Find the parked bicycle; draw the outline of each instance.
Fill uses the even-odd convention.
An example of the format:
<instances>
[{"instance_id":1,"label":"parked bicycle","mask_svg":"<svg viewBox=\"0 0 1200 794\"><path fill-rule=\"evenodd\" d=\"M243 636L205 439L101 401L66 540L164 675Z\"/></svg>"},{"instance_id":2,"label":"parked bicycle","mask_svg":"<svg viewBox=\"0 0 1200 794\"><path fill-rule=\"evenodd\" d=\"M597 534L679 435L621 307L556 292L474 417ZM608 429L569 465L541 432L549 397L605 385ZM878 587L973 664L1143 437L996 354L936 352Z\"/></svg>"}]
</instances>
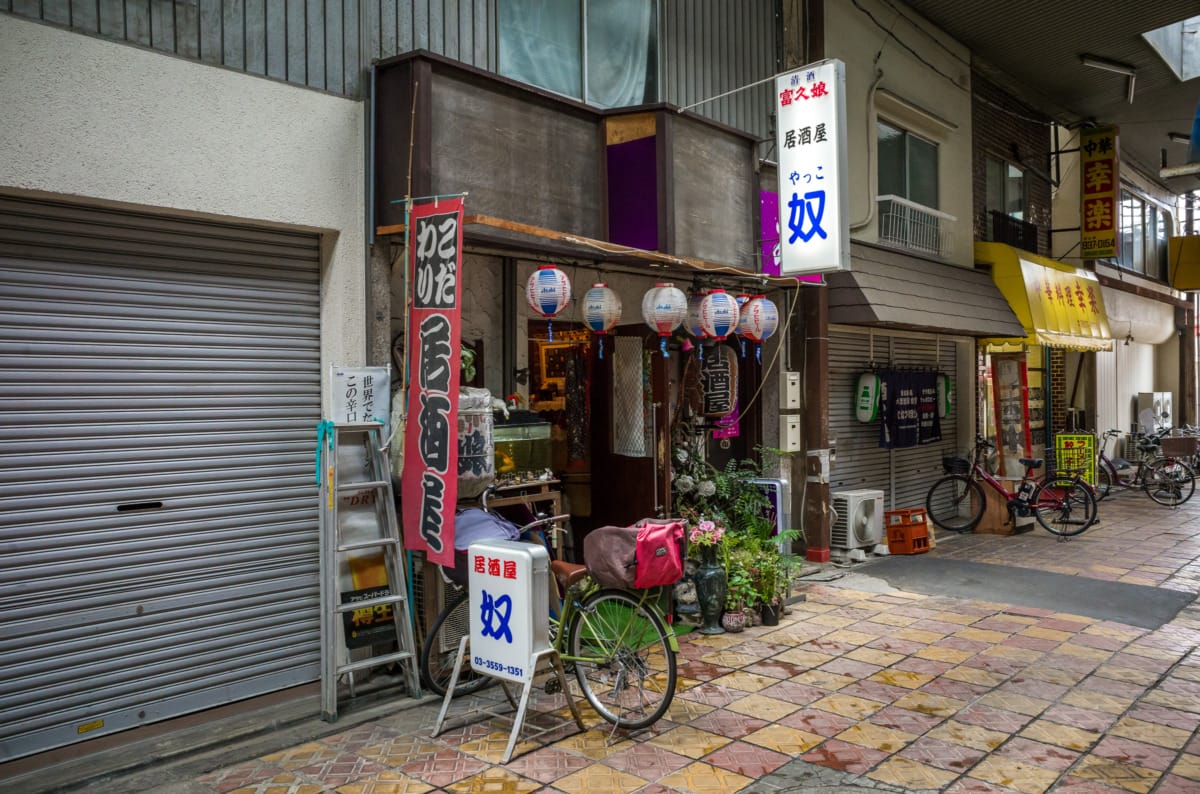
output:
<instances>
[{"instance_id":1,"label":"parked bicycle","mask_svg":"<svg viewBox=\"0 0 1200 794\"><path fill-rule=\"evenodd\" d=\"M551 569L562 596L555 612L549 616L551 643L568 671L573 669L581 694L604 720L626 729L644 728L659 720L671 705L677 680L678 641L659 604L664 601L665 587L634 590L600 587L585 566L553 559ZM452 678L461 637L469 632L470 604L466 579L455 576L456 592L435 619L422 645L420 664L425 686L443 697ZM476 691L493 680L463 664L453 690L456 697ZM560 516L536 520L520 528L523 535L564 518ZM546 691L554 691L558 679L550 678Z\"/></svg>"},{"instance_id":2,"label":"parked bicycle","mask_svg":"<svg viewBox=\"0 0 1200 794\"><path fill-rule=\"evenodd\" d=\"M1167 430L1144 436L1135 436L1137 448L1141 455L1137 462L1133 463L1121 457L1110 457L1105 453L1110 440L1121 435L1121 431L1114 429L1101 433L1097 463L1097 498L1102 499L1110 495L1117 489L1142 489L1155 503L1175 507L1189 500L1195 491L1195 472L1181 457L1161 454Z\"/></svg>"},{"instance_id":3,"label":"parked bicycle","mask_svg":"<svg viewBox=\"0 0 1200 794\"><path fill-rule=\"evenodd\" d=\"M985 511L986 499L980 481L987 484L1006 502L1010 521L1017 517L1033 516L1043 528L1062 539L1081 534L1096 521L1097 503L1090 487L1082 478L1082 470L1064 470L1038 483L1034 471L1044 463L1041 459L1023 458L1019 462L1027 469L1015 491L1010 491L984 468L980 462L994 445L982 438L978 438L968 457L952 456L943 459L946 474L930 488L926 501L927 514L938 527L949 531L970 532L979 524Z\"/></svg>"}]
</instances>

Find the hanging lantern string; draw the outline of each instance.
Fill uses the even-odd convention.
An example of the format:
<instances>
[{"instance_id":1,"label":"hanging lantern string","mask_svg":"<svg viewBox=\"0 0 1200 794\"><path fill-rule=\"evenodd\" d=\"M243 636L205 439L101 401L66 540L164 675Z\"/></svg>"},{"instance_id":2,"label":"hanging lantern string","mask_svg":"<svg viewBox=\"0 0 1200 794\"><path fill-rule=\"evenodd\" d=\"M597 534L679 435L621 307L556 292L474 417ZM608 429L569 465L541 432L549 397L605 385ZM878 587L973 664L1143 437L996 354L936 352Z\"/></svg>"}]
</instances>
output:
<instances>
[{"instance_id":1,"label":"hanging lantern string","mask_svg":"<svg viewBox=\"0 0 1200 794\"><path fill-rule=\"evenodd\" d=\"M781 351L786 346L787 334L792 317L798 304L801 288L797 282L791 303L779 334L780 342L769 362L756 390L747 402L746 406L740 411L736 421L741 421L747 414L759 397L765 385L772 380L766 376L773 371Z\"/></svg>"}]
</instances>

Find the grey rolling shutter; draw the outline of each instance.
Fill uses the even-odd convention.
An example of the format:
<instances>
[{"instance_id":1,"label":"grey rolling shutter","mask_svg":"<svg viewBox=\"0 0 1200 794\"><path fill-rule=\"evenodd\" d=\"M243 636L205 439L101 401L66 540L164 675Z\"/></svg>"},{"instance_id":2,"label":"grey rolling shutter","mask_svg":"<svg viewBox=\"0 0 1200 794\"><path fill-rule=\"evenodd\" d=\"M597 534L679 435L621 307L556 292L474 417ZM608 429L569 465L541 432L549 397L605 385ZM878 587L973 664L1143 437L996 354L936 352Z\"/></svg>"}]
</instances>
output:
<instances>
[{"instance_id":1,"label":"grey rolling shutter","mask_svg":"<svg viewBox=\"0 0 1200 794\"><path fill-rule=\"evenodd\" d=\"M942 472L942 455L956 448L958 407L941 421L942 442L909 448L890 450L879 447L880 422L859 423L854 414L853 397L859 375L867 371L872 359L880 367L935 367L957 384L956 340L948 337L902 336L875 331L873 342L865 329L861 332L842 330L830 331L830 360L829 393L830 437L836 439L837 457L831 473L830 492L868 488L884 490L886 509L922 507L929 488Z\"/></svg>"},{"instance_id":2,"label":"grey rolling shutter","mask_svg":"<svg viewBox=\"0 0 1200 794\"><path fill-rule=\"evenodd\" d=\"M312 234L0 197L0 619L0 761L318 679L318 509L314 470L315 426L320 417L319 330L319 238Z\"/></svg>"}]
</instances>

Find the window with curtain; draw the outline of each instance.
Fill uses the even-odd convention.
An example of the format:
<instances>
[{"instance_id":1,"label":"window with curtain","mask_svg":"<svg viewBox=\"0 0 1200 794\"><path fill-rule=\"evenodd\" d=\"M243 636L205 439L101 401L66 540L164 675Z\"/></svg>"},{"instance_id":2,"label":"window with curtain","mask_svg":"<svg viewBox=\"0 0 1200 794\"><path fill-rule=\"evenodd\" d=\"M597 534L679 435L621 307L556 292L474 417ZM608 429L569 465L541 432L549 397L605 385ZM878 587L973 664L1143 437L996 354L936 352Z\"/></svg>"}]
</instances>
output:
<instances>
[{"instance_id":1,"label":"window with curtain","mask_svg":"<svg viewBox=\"0 0 1200 794\"><path fill-rule=\"evenodd\" d=\"M1026 204L1026 184L1024 170L1010 163L992 158L986 158L986 211L991 212L995 211L1019 220L1025 220Z\"/></svg>"},{"instance_id":2,"label":"window with curtain","mask_svg":"<svg viewBox=\"0 0 1200 794\"><path fill-rule=\"evenodd\" d=\"M933 143L880 119L877 123L878 143L878 195L895 195L932 209L938 209L938 146Z\"/></svg>"},{"instance_id":3,"label":"window with curtain","mask_svg":"<svg viewBox=\"0 0 1200 794\"><path fill-rule=\"evenodd\" d=\"M621 107L657 101L658 95L658 10L656 0L497 0L499 45L498 60L499 74L601 107Z\"/></svg>"},{"instance_id":4,"label":"window with curtain","mask_svg":"<svg viewBox=\"0 0 1200 794\"><path fill-rule=\"evenodd\" d=\"M1172 224L1171 213L1127 190L1121 190L1119 221L1119 249L1118 262L1121 267L1157 279L1166 279L1168 237Z\"/></svg>"}]
</instances>

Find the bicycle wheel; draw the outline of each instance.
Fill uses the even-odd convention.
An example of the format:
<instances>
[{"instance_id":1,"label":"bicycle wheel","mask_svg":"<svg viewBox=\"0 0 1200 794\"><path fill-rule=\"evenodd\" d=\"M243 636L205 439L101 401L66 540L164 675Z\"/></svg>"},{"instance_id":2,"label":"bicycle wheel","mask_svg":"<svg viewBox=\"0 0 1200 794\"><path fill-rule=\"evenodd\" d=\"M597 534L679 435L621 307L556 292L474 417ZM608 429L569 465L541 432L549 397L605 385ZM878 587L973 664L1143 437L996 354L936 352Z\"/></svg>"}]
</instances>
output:
<instances>
[{"instance_id":1,"label":"bicycle wheel","mask_svg":"<svg viewBox=\"0 0 1200 794\"><path fill-rule=\"evenodd\" d=\"M670 705L676 685L676 661L662 617L653 607L639 605L636 599L624 591L607 589L589 595L574 613L567 631L567 646L582 693L598 714L607 721L624 728L633 729L646 727L661 718Z\"/></svg>"},{"instance_id":2,"label":"bicycle wheel","mask_svg":"<svg viewBox=\"0 0 1200 794\"><path fill-rule=\"evenodd\" d=\"M423 686L440 697L444 696L450 681L462 637L470 632L470 605L466 588L453 596L437 615L423 640L419 658L420 672ZM474 671L468 659L464 660L455 689L455 697L475 692L490 682L489 678Z\"/></svg>"},{"instance_id":3,"label":"bicycle wheel","mask_svg":"<svg viewBox=\"0 0 1200 794\"><path fill-rule=\"evenodd\" d=\"M1097 467L1097 485L1095 491L1096 499L1099 501L1110 495L1113 491L1115 485L1113 475L1105 464Z\"/></svg>"},{"instance_id":4,"label":"bicycle wheel","mask_svg":"<svg viewBox=\"0 0 1200 794\"><path fill-rule=\"evenodd\" d=\"M1030 498L1030 503L1038 523L1050 533L1063 537L1078 535L1087 529L1095 520L1097 513L1096 499L1092 491L1086 484L1072 477L1053 477L1039 484Z\"/></svg>"},{"instance_id":5,"label":"bicycle wheel","mask_svg":"<svg viewBox=\"0 0 1200 794\"><path fill-rule=\"evenodd\" d=\"M961 532L970 532L981 521L985 507L985 498L981 487L975 481L964 475L952 474L939 479L929 490L926 501L927 514L936 526L948 531Z\"/></svg>"},{"instance_id":6,"label":"bicycle wheel","mask_svg":"<svg viewBox=\"0 0 1200 794\"><path fill-rule=\"evenodd\" d=\"M1175 507L1189 500L1195 491L1195 476L1191 468L1180 460L1167 458L1148 464L1145 476L1144 489L1153 501L1159 504Z\"/></svg>"}]
</instances>

